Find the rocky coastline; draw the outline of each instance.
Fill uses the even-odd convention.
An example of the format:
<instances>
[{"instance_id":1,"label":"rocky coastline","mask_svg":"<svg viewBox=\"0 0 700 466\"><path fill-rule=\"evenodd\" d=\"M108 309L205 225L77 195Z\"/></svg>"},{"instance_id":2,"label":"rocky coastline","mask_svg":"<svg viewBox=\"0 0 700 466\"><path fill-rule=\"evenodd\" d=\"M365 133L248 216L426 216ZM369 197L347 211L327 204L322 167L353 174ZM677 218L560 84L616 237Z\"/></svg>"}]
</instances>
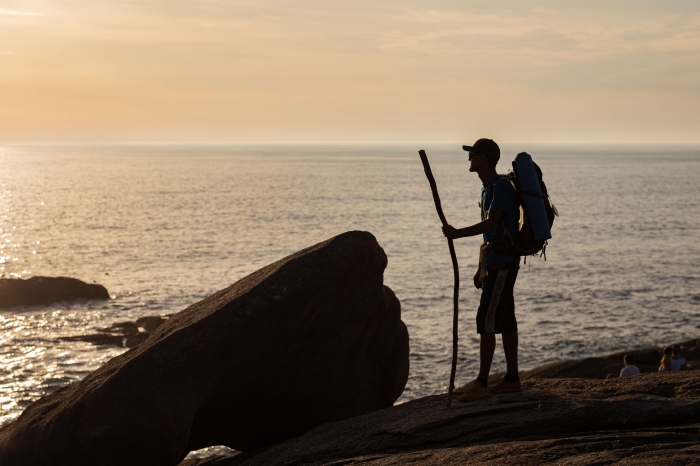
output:
<instances>
[{"instance_id":1,"label":"rocky coastline","mask_svg":"<svg viewBox=\"0 0 700 466\"><path fill-rule=\"evenodd\" d=\"M649 373L656 373L660 364L663 347L647 347L612 353L604 356L564 360L542 365L526 371L521 371L520 376L522 380L527 380L543 378L572 378L605 379L610 376L617 377L624 366L623 359L626 354L634 356L635 364L640 370L642 374ZM679 345L683 356L691 369L700 369L700 339L691 339L670 344ZM504 373L497 373L490 376L489 381L494 383L502 377Z\"/></svg>"},{"instance_id":2,"label":"rocky coastline","mask_svg":"<svg viewBox=\"0 0 700 466\"><path fill-rule=\"evenodd\" d=\"M648 374L608 380L586 379L533 379L524 383L523 392L487 397L468 403L454 403L446 409L444 395L425 397L394 407L346 420L322 425L297 438L256 452L202 460L187 460L179 466L342 465L370 465L385 466L414 465L515 464L519 465L572 464L700 465L700 370L681 373Z\"/></svg>"},{"instance_id":3,"label":"rocky coastline","mask_svg":"<svg viewBox=\"0 0 700 466\"><path fill-rule=\"evenodd\" d=\"M224 444L241 451L254 451L300 435L320 425L391 407L404 390L409 370L409 341L398 298L382 283L388 257L370 232L350 231L298 252L265 267L176 314L159 324L142 343L114 358L78 382L43 397L25 409L15 421L0 429L0 464L19 466L73 466L83 464L146 466L175 466L192 450ZM121 339L121 330L134 327L125 323L113 328Z\"/></svg>"},{"instance_id":4,"label":"rocky coastline","mask_svg":"<svg viewBox=\"0 0 700 466\"><path fill-rule=\"evenodd\" d=\"M521 373L524 388L521 392L492 396L467 403L453 402L450 408L445 407L446 394L425 397L365 415L320 426L297 438L252 452L183 461L179 466L335 465L369 465L386 466L417 465L508 464L529 465L552 464L598 464L687 465L700 464L700 369L665 374L656 372L661 356L661 347L615 353L605 356L562 361L541 366ZM634 354L644 372L638 376L606 379L608 373L619 374L624 354ZM680 343L691 367L700 368L699 339ZM493 374L490 381L495 382L503 374Z\"/></svg>"},{"instance_id":5,"label":"rocky coastline","mask_svg":"<svg viewBox=\"0 0 700 466\"><path fill-rule=\"evenodd\" d=\"M0 428L0 464L58 466L86 464L144 466L330 465L481 464L700 464L700 370L658 374L661 348L638 349L604 356L554 362L521 373L523 391L446 405L446 394L424 397L393 407L406 386L409 370L409 339L398 298L382 281L388 258L370 232L350 231L281 259L174 315L143 317L133 322L118 322L93 334L62 337L66 340L130 348L78 382L55 391L30 405L14 422ZM189 451L221 444L240 450L233 455L183 460ZM700 339L679 342L690 368L700 368ZM619 379L624 354L632 354L643 374ZM74 282L61 277L47 288ZM59 290L53 298L69 296ZM492 374L492 383L503 374Z\"/></svg>"},{"instance_id":6,"label":"rocky coastline","mask_svg":"<svg viewBox=\"0 0 700 466\"><path fill-rule=\"evenodd\" d=\"M60 340L69 341L80 341L90 343L97 346L107 345L128 348L133 348L147 340L154 331L167 321L170 315L164 316L148 316L142 317L133 322L129 321L116 323L107 328L100 329L98 333L89 334L64 337L59 337Z\"/></svg>"}]
</instances>

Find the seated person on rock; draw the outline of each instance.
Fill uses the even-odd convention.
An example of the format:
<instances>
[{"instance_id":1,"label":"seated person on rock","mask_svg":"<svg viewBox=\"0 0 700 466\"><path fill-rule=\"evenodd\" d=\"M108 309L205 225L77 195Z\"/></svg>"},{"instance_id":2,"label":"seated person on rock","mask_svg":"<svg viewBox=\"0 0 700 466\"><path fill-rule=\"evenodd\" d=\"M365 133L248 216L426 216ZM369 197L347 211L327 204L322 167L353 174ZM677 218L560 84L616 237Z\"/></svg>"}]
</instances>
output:
<instances>
[{"instance_id":1,"label":"seated person on rock","mask_svg":"<svg viewBox=\"0 0 700 466\"><path fill-rule=\"evenodd\" d=\"M681 350L679 345L676 344L672 346L671 367L671 371L678 371L687 370L686 359L680 355L680 350Z\"/></svg>"},{"instance_id":2,"label":"seated person on rock","mask_svg":"<svg viewBox=\"0 0 700 466\"><path fill-rule=\"evenodd\" d=\"M668 346L663 349L663 354L660 365L658 371L660 372L671 371L671 362L672 358L671 358L673 350L671 346Z\"/></svg>"},{"instance_id":3,"label":"seated person on rock","mask_svg":"<svg viewBox=\"0 0 700 466\"><path fill-rule=\"evenodd\" d=\"M620 373L620 377L624 377L636 375L640 374L640 371L636 365L634 365L634 355L625 355L623 361L625 366Z\"/></svg>"}]
</instances>

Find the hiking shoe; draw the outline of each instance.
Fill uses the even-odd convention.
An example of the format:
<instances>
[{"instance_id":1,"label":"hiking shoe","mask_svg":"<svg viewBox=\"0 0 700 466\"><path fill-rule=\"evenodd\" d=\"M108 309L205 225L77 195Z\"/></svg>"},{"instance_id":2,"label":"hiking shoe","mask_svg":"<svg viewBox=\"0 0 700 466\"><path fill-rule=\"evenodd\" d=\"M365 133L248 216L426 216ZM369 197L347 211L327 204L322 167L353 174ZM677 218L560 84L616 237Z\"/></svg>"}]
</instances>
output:
<instances>
[{"instance_id":1,"label":"hiking shoe","mask_svg":"<svg viewBox=\"0 0 700 466\"><path fill-rule=\"evenodd\" d=\"M476 380L467 384L459 388L462 393L458 399L461 401L469 401L477 399L483 397L492 395L490 391L487 387L483 387L479 381Z\"/></svg>"},{"instance_id":2,"label":"hiking shoe","mask_svg":"<svg viewBox=\"0 0 700 466\"><path fill-rule=\"evenodd\" d=\"M460 386L453 389L453 394L460 394L465 392L471 389L474 384L479 384L481 383L476 380L474 380L466 383Z\"/></svg>"},{"instance_id":3,"label":"hiking shoe","mask_svg":"<svg viewBox=\"0 0 700 466\"><path fill-rule=\"evenodd\" d=\"M501 381L500 381L490 389L491 394L508 393L513 392L517 392L521 390L521 384L520 380L512 383L506 381L504 376Z\"/></svg>"}]
</instances>

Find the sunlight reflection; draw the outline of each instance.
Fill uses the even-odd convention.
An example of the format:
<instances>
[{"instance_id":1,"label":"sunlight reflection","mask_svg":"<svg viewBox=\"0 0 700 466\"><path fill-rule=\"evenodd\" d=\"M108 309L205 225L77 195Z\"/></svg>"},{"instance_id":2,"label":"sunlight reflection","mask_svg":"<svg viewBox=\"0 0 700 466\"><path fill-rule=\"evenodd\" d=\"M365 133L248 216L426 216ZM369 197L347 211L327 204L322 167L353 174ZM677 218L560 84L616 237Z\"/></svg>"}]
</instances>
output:
<instances>
[{"instance_id":1,"label":"sunlight reflection","mask_svg":"<svg viewBox=\"0 0 700 466\"><path fill-rule=\"evenodd\" d=\"M27 311L20 313L3 313L0 317L0 425L10 421L18 416L20 412L36 399L69 383L78 381L88 373L125 350L121 348L113 348L95 347L86 343L73 344L58 340L58 336L65 336L89 331L97 327L104 327L112 320L101 310L93 313L83 309L54 309Z\"/></svg>"}]
</instances>

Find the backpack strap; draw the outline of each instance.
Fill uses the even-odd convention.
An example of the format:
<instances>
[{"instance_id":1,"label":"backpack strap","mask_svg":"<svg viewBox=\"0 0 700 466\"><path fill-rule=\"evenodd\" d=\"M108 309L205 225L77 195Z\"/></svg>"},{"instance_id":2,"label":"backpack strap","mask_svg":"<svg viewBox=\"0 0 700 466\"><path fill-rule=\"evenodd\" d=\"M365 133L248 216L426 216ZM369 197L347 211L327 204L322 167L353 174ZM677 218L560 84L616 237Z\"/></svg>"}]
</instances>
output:
<instances>
[{"instance_id":1,"label":"backpack strap","mask_svg":"<svg viewBox=\"0 0 700 466\"><path fill-rule=\"evenodd\" d=\"M491 197L491 204L493 201L493 193L497 184L505 180L507 180L513 187L517 193L518 191L515 185L513 177L509 175L500 175L498 180L489 188L488 187L487 192ZM503 233L499 239L486 243L490 245L493 241L502 241L506 239L510 242L511 245L514 245L514 239L505 224L504 219L503 221L502 217L500 222L503 229ZM485 216L485 213L483 203L482 204L482 216Z\"/></svg>"},{"instance_id":2,"label":"backpack strap","mask_svg":"<svg viewBox=\"0 0 700 466\"><path fill-rule=\"evenodd\" d=\"M529 191L522 190L521 193L522 194L537 198L544 199L544 195L540 195Z\"/></svg>"},{"instance_id":3,"label":"backpack strap","mask_svg":"<svg viewBox=\"0 0 700 466\"><path fill-rule=\"evenodd\" d=\"M507 175L499 175L499 176L498 180L491 185L486 191L488 196L490 196L490 203L494 202L493 201L493 198L495 187L501 182L505 180L510 180L510 177ZM485 217L486 213L485 208L485 204L483 201L480 206L481 208L482 217Z\"/></svg>"}]
</instances>

